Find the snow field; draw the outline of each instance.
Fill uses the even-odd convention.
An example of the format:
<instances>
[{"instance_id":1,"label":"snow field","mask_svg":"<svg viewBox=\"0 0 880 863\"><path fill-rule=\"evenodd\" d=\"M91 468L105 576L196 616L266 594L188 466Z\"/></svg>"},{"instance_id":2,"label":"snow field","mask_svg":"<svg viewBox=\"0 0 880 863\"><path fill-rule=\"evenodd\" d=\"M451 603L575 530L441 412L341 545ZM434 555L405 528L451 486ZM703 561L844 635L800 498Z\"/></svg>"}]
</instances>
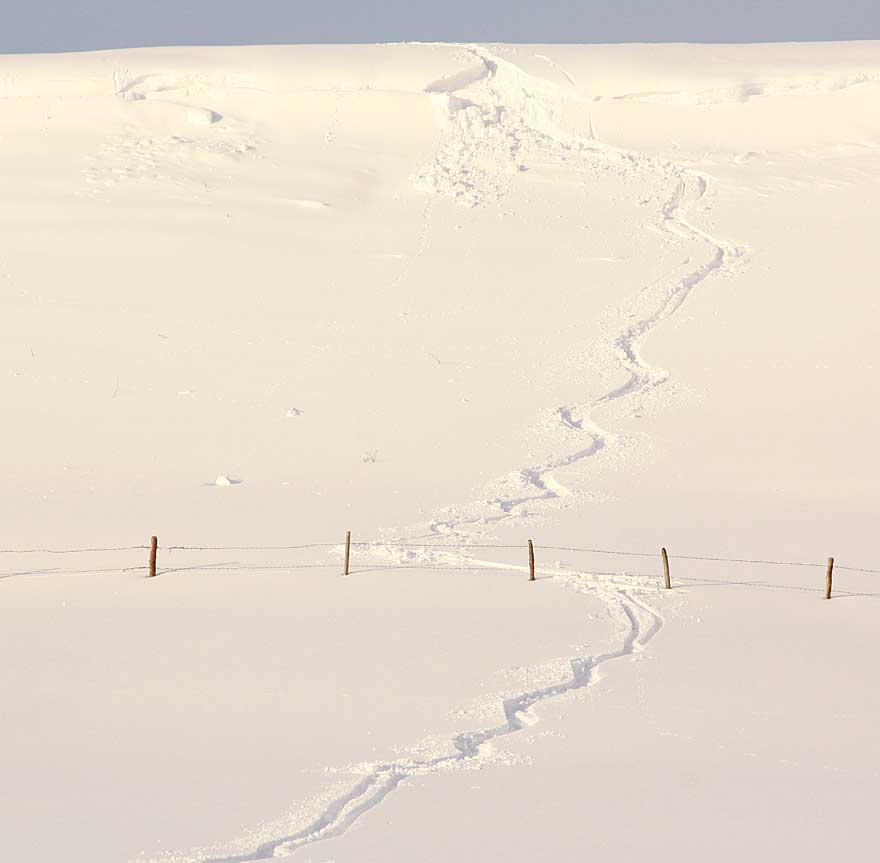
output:
<instances>
[{"instance_id":1,"label":"snow field","mask_svg":"<svg viewBox=\"0 0 880 863\"><path fill-rule=\"evenodd\" d=\"M861 854L873 844L867 804L877 794L871 639L876 574L840 571L838 601L820 602L823 559L876 569L872 517L877 507L874 259L880 57L876 43L808 46L391 46L144 50L68 56L0 58L4 202L0 211L0 299L10 331L0 346L7 416L0 502L5 548L131 545L160 536L160 579L142 580L143 550L72 559L35 555L2 555L3 765L0 847L10 859L44 861L327 859L542 859L659 853L680 859ZM353 576L340 580L338 550L250 553L238 547L340 542L346 529L387 546L356 552ZM774 568L676 559L677 554L818 562L820 568ZM548 545L645 551L644 560L549 552ZM659 546L673 553L673 595L657 592ZM536 540L541 580L530 586L523 576L525 539ZM169 551L172 544L236 549ZM393 540L436 546L403 552Z\"/></svg>"}]
</instances>

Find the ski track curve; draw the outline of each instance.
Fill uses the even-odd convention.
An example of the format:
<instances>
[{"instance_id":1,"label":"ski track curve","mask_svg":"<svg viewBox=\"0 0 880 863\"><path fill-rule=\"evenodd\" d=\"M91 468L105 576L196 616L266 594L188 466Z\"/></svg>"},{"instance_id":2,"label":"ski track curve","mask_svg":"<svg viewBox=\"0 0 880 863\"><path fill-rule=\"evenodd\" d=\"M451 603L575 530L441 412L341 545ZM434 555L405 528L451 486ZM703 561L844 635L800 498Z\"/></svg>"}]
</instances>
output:
<instances>
[{"instance_id":1,"label":"ski track curve","mask_svg":"<svg viewBox=\"0 0 880 863\"><path fill-rule=\"evenodd\" d=\"M587 573L568 572L562 577L555 571L538 570L554 574L555 578L581 592L599 596L620 620L623 636L619 646L599 656L577 656L569 658L569 675L563 680L527 690L502 700L503 719L501 723L456 735L451 741L453 749L452 753L423 758L405 758L379 763L345 793L329 802L312 821L300 830L265 841L249 852L217 856L173 857L180 863L243 863L289 856L300 848L341 836L363 815L377 807L406 780L452 769L474 766L491 758L493 742L535 725L540 719L531 711L535 706L574 691L590 687L598 681L598 670L607 663L641 653L662 628L664 621L660 614L633 593L656 588L630 583L626 589L619 589ZM483 561L483 565L524 572L523 567ZM473 558L462 558L462 562L474 563ZM450 557L447 562L452 566L456 563Z\"/></svg>"},{"instance_id":2,"label":"ski track curve","mask_svg":"<svg viewBox=\"0 0 880 863\"><path fill-rule=\"evenodd\" d=\"M451 196L468 206L483 203L474 186L480 178L460 158L464 139L473 135L476 153L491 147L511 160L506 185L522 166L518 158L527 140L544 151L622 160L636 169L671 177L674 187L660 209L656 227L666 234L704 246L709 258L697 268L665 283L658 299L653 285L644 289L644 307L635 320L614 337L609 347L627 381L587 403L564 405L554 410L560 426L584 436L584 443L573 450L512 472L501 484L515 490L469 505L476 513L465 516L458 507L451 508L453 516L432 520L426 536L457 538L466 544L472 531L482 531L518 514L523 508L573 498L577 494L556 477L557 472L591 458L619 442L618 436L598 423L593 414L616 401L642 397L671 379L668 371L650 364L641 354L641 345L649 333L682 306L694 289L710 279L730 272L747 250L696 227L687 219L687 212L701 202L710 191L710 178L659 156L648 157L597 141L593 134L579 139L558 127L553 119L553 102L573 98L557 86L525 74L514 65L475 45L467 49L468 58L482 62L482 73L469 72L461 89L431 87L430 93L444 92L453 132L451 142L453 161L443 152L428 172L416 177L427 190ZM504 183L489 181L486 185L493 196ZM551 105L542 109L541 99ZM458 83L454 75L447 81Z\"/></svg>"},{"instance_id":3,"label":"ski track curve","mask_svg":"<svg viewBox=\"0 0 880 863\"><path fill-rule=\"evenodd\" d=\"M635 399L668 382L670 373L645 361L640 349L647 334L678 310L697 286L730 270L746 250L714 237L691 223L685 214L709 192L710 179L659 157L647 157L598 142L593 134L580 140L546 122L546 115L532 105L535 93L545 96L554 85L532 78L480 46L466 48L465 60L476 65L425 86L426 95L445 100L451 129L451 154L488 148L507 163L507 169L496 173L449 160L442 150L431 165L415 178L417 184L436 194L448 194L471 207L505 195L520 165L519 156L527 144L553 152L577 152L622 160L640 169L654 170L674 180L672 191L659 210L657 228L705 247L707 259L695 269L663 283L658 297L655 285L643 289L643 310L611 340L609 347L628 380L587 403L560 406L553 412L561 427L584 438L578 448L513 472L510 479L520 492L471 503L468 512L452 507L445 518L432 520L424 537L460 544L459 551L400 549L398 539L362 550L379 558L453 568L473 565L524 572L525 567L477 559L467 547L489 527L522 516L522 509L542 503L549 505L576 494L556 478L556 472L596 456L618 440L594 419L593 413L618 400ZM456 735L450 741L451 751L424 757L404 757L372 765L349 790L322 805L305 827L254 843L249 850L237 853L196 851L162 858L173 863L243 863L289 856L301 848L342 835L363 815L379 806L406 780L452 769L480 766L492 758L492 744L540 721L531 710L540 704L595 684L604 665L642 652L665 624L661 615L636 594L658 589L651 579L640 577L601 577L583 571L536 570L563 585L599 598L621 625L621 642L603 655L568 657L569 676L501 699L503 722ZM498 85L501 70L515 82ZM517 79L528 77L528 88Z\"/></svg>"}]
</instances>

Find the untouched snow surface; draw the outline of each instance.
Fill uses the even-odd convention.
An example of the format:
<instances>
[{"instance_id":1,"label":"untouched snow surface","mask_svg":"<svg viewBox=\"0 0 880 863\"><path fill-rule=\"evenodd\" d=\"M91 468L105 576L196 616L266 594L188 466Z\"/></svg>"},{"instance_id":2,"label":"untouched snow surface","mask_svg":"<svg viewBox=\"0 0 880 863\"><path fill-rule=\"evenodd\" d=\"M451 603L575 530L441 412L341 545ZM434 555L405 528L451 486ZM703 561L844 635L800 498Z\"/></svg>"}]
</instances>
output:
<instances>
[{"instance_id":1,"label":"untouched snow surface","mask_svg":"<svg viewBox=\"0 0 880 863\"><path fill-rule=\"evenodd\" d=\"M141 50L0 58L0 282L4 419L0 557L0 853L16 863L228 863L282 857L305 861L661 859L799 859L872 854L880 779L876 640L880 560L874 541L878 496L876 203L880 186L880 44L866 43L765 46L591 46L419 45ZM150 535L159 535L159 578L143 579ZM660 546L670 550L674 591L660 591ZM834 601L822 601L827 556L837 558ZM340 579L344 531L354 538L351 576ZM527 582L526 540L535 540L538 581Z\"/></svg>"}]
</instances>

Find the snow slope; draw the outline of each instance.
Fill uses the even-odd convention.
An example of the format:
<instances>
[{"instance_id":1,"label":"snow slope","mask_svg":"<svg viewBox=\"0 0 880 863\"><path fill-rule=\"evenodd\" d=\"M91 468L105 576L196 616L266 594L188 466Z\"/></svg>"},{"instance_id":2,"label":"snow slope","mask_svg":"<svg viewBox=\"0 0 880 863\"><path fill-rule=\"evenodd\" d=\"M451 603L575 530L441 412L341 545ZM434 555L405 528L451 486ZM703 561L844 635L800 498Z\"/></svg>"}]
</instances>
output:
<instances>
[{"instance_id":1,"label":"snow slope","mask_svg":"<svg viewBox=\"0 0 880 863\"><path fill-rule=\"evenodd\" d=\"M0 849L15 861L389 860L545 859L658 853L678 859L790 856L806 860L871 848L869 804L879 791L871 640L880 564L871 540L877 504L874 242L880 151L880 44L868 43L763 46L590 46L422 45L158 49L0 58L0 298L5 326L2 525L2 602ZM161 579L142 579L146 540L159 535ZM339 580L340 539L349 528L356 541L352 576ZM659 546L671 549L675 592L658 591ZM825 558L838 558L835 602L820 602ZM525 539L537 542L539 582L525 581ZM59 555L33 550L86 547L112 550ZM804 562L803 567L684 558ZM625 550L635 558L566 549Z\"/></svg>"}]
</instances>

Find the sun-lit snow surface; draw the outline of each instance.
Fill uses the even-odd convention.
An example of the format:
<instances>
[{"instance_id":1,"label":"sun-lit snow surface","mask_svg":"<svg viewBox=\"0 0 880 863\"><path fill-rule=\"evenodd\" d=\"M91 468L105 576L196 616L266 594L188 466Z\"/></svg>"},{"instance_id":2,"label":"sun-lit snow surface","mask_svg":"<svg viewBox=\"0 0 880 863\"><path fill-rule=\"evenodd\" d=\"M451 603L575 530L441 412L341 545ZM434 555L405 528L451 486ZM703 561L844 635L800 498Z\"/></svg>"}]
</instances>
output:
<instances>
[{"instance_id":1,"label":"sun-lit snow surface","mask_svg":"<svg viewBox=\"0 0 880 863\"><path fill-rule=\"evenodd\" d=\"M2 555L0 848L8 859L35 861L235 861L290 855L303 860L560 860L586 855L819 859L872 847L871 804L880 790L873 645L880 575L841 570L836 602L820 603L823 559L877 569L872 539L878 503L876 205L880 167L880 45L854 44L753 46L406 46L148 50L0 59L0 300L6 328L0 348L5 377L1 548L132 545L159 534L161 579L141 580L145 552ZM673 554L674 595L657 592L657 560L547 550L548 545L655 551L664 543ZM348 529L383 546L356 549L353 576L340 581L337 548L249 551L237 547L337 542ZM675 552L817 563L803 568L675 560ZM538 542L541 581L523 581L524 550L480 548L493 543L523 546L529 536Z\"/></svg>"}]
</instances>

